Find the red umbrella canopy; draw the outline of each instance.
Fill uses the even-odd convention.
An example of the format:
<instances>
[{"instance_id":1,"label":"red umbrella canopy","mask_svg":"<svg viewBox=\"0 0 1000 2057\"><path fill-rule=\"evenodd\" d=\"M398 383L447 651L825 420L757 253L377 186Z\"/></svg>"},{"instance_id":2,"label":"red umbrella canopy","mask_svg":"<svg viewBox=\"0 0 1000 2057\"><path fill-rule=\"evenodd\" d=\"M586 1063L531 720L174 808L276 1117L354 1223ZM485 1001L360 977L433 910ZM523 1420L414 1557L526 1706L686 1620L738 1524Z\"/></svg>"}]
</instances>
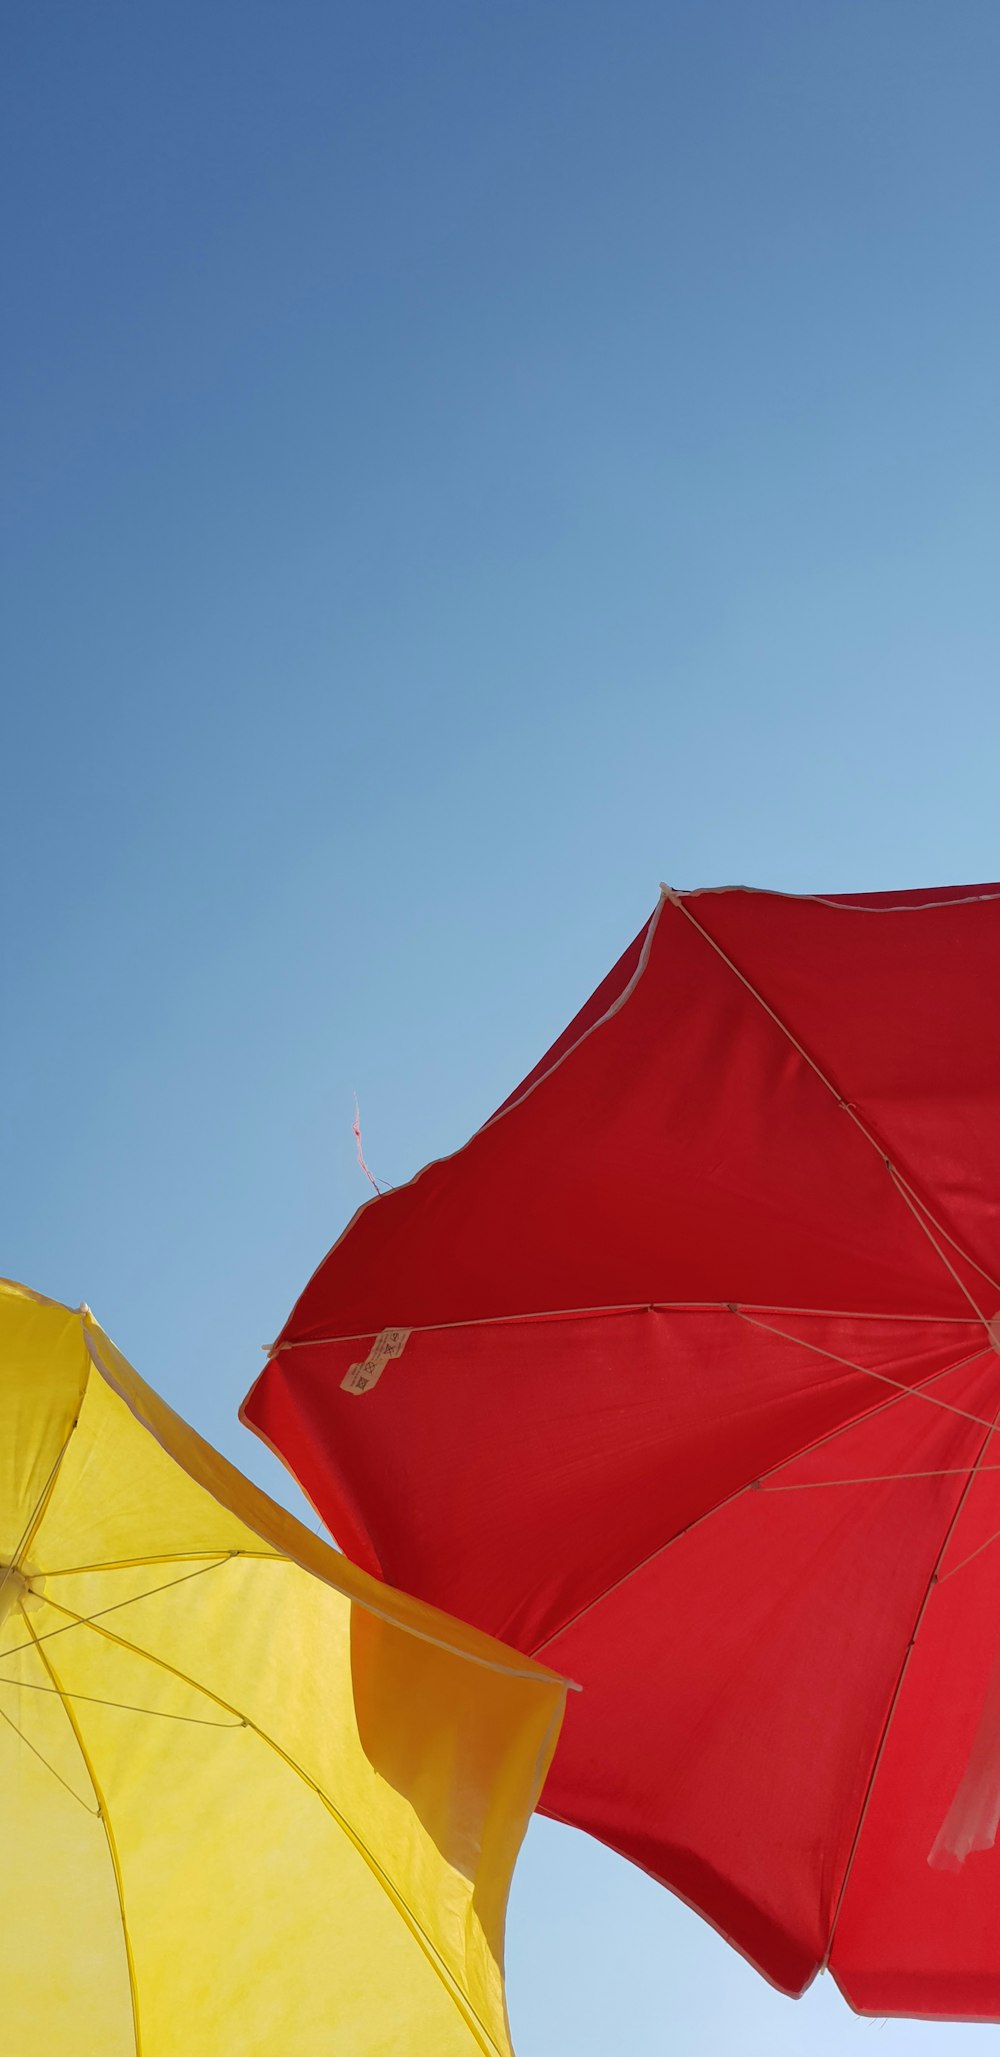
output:
<instances>
[{"instance_id":1,"label":"red umbrella canopy","mask_svg":"<svg viewBox=\"0 0 1000 2057\"><path fill-rule=\"evenodd\" d=\"M347 1552L365 1567L538 1656L579 1682L544 1795L544 1811L598 1835L695 1906L782 1990L795 1995L826 1964L860 2011L1000 2019L1000 1435L1000 886L846 898L796 898L757 892L664 893L648 925L536 1070L464 1148L361 1210L304 1291L244 1408L244 1419L283 1456Z\"/></svg>"}]
</instances>

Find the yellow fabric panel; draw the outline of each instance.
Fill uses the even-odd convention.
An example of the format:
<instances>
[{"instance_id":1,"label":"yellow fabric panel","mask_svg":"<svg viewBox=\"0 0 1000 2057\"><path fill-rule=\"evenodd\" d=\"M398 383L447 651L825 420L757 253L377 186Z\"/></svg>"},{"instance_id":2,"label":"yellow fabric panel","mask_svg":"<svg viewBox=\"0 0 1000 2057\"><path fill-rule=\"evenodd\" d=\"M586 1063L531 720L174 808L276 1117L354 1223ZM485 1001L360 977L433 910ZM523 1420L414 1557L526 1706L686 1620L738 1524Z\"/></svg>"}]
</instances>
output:
<instances>
[{"instance_id":1,"label":"yellow fabric panel","mask_svg":"<svg viewBox=\"0 0 1000 2057\"><path fill-rule=\"evenodd\" d=\"M115 2057L133 2050L129 1987L114 1875L86 1771L59 1699L47 1693L4 1686L0 1688L0 1813L4 1834L4 1861L0 1869L0 1931L4 1935L1 2047L13 2057L39 2057L50 2050L55 2057L78 2050L86 2057ZM0 1654L0 1672L49 1685L39 1654L12 1659ZM25 1627L19 1614L6 1624L5 1640Z\"/></svg>"},{"instance_id":2,"label":"yellow fabric panel","mask_svg":"<svg viewBox=\"0 0 1000 2057\"><path fill-rule=\"evenodd\" d=\"M0 1572L0 1792L18 1860L0 1875L0 1920L5 1938L4 2051L125 2057L456 2057L510 2051L502 1987L503 1920L511 1868L555 1742L565 1694L562 1681L499 1644L365 1577L255 1490L147 1391L92 1321L0 1286L0 1421L16 1424L16 1436L0 1438L0 1505L28 1540L14 1572Z\"/></svg>"},{"instance_id":3,"label":"yellow fabric panel","mask_svg":"<svg viewBox=\"0 0 1000 2057\"><path fill-rule=\"evenodd\" d=\"M20 1545L63 1446L90 1370L78 1318L62 1307L25 1292L5 1295L3 1307L4 1376L0 1380L0 1560L9 1561ZM45 1352L39 1353L38 1337L43 1330L46 1340Z\"/></svg>"}]
</instances>

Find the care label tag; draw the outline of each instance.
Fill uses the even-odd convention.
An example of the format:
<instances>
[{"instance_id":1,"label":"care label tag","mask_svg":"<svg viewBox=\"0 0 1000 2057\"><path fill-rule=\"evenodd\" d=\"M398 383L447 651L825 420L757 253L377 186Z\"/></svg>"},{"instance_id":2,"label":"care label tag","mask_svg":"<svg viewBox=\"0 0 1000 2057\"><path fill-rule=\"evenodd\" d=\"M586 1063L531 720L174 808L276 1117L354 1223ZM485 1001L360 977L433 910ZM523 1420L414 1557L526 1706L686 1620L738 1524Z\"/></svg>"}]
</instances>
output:
<instances>
[{"instance_id":1,"label":"care label tag","mask_svg":"<svg viewBox=\"0 0 1000 2057\"><path fill-rule=\"evenodd\" d=\"M342 1389L350 1393L361 1394L371 1390L377 1382L386 1364L391 1360L400 1357L411 1332L408 1328L395 1327L383 1329L377 1337L366 1359L351 1365L341 1382Z\"/></svg>"}]
</instances>

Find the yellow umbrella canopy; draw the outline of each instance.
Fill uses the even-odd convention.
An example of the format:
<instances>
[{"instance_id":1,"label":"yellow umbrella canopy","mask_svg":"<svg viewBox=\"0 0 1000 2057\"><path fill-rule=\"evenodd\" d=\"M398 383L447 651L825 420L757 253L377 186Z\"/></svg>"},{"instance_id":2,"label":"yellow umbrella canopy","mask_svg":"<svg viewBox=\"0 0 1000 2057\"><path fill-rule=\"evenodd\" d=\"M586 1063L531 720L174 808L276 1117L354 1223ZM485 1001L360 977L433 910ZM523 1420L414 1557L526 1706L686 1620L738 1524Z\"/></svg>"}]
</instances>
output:
<instances>
[{"instance_id":1,"label":"yellow umbrella canopy","mask_svg":"<svg viewBox=\"0 0 1000 2057\"><path fill-rule=\"evenodd\" d=\"M5 1832L0 1894L2 2048L11 2057L417 2057L510 2052L502 1978L504 1912L512 1866L555 1743L565 1698L562 1680L483 1635L366 1577L255 1489L146 1388L84 1308L76 1312L0 1283L0 1808Z\"/></svg>"}]
</instances>

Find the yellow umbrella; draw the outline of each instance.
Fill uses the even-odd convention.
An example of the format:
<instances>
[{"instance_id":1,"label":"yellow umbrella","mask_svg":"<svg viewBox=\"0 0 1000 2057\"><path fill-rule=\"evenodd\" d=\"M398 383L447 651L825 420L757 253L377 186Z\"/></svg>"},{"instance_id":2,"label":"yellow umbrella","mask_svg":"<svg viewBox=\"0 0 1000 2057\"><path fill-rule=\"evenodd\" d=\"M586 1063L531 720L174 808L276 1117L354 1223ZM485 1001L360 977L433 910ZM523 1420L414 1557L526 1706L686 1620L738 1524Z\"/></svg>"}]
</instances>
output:
<instances>
[{"instance_id":1,"label":"yellow umbrella","mask_svg":"<svg viewBox=\"0 0 1000 2057\"><path fill-rule=\"evenodd\" d=\"M479 1633L366 1577L255 1489L143 1385L91 1317L0 1283L0 1805L5 1832L0 1897L0 2046L8 2057L458 2057L510 2052L501 1974L504 1916L511 1869L558 1734L565 1689L559 1678Z\"/></svg>"}]
</instances>

